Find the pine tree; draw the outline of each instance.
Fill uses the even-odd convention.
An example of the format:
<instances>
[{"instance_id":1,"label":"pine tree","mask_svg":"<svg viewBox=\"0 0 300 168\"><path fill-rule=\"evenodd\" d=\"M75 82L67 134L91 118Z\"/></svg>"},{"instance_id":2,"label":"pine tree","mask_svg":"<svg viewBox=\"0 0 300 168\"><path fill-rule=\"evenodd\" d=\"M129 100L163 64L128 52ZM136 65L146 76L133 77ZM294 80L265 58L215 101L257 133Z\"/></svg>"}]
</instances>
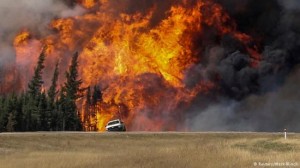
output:
<instances>
[{"instance_id":1,"label":"pine tree","mask_svg":"<svg viewBox=\"0 0 300 168\"><path fill-rule=\"evenodd\" d=\"M41 91L41 88L43 83L42 76L42 72L45 66L44 65L45 57L44 50L40 55L38 59L38 61L37 65L34 70L34 75L32 79L28 85L28 93L34 98L36 98Z\"/></svg>"},{"instance_id":2,"label":"pine tree","mask_svg":"<svg viewBox=\"0 0 300 168\"><path fill-rule=\"evenodd\" d=\"M39 102L38 109L38 113L40 118L39 119L40 123L40 127L39 130L46 131L50 130L49 129L50 121L50 117L48 112L47 111L47 100L45 92L44 91L41 95Z\"/></svg>"},{"instance_id":3,"label":"pine tree","mask_svg":"<svg viewBox=\"0 0 300 168\"><path fill-rule=\"evenodd\" d=\"M90 127L90 117L91 113L90 115L91 109L91 102L92 104L91 99L91 89L89 86L87 89L86 99L85 106L84 121L85 127L87 127L89 131Z\"/></svg>"},{"instance_id":4,"label":"pine tree","mask_svg":"<svg viewBox=\"0 0 300 168\"><path fill-rule=\"evenodd\" d=\"M58 93L57 88L58 75L59 75L58 63L57 61L55 68L52 80L52 83L49 89L48 94L49 101L51 105L54 105L54 102Z\"/></svg>"},{"instance_id":5,"label":"pine tree","mask_svg":"<svg viewBox=\"0 0 300 168\"><path fill-rule=\"evenodd\" d=\"M30 131L34 130L32 128L32 112L34 107L30 106L33 105L34 105L34 99L27 93L23 95L25 96L24 97L22 103L22 112L24 116L23 123L23 131Z\"/></svg>"},{"instance_id":6,"label":"pine tree","mask_svg":"<svg viewBox=\"0 0 300 168\"><path fill-rule=\"evenodd\" d=\"M76 105L76 100L77 100L82 97L81 96L82 91L80 87L82 83L81 79L78 79L78 69L77 71L78 65L78 53L75 53L73 57L72 58L71 64L68 71L66 73L66 80L64 88L65 88L65 116L65 129L70 131L81 130L82 128L78 112Z\"/></svg>"},{"instance_id":7,"label":"pine tree","mask_svg":"<svg viewBox=\"0 0 300 168\"><path fill-rule=\"evenodd\" d=\"M39 110L39 101L42 97L41 93L43 81L42 78L43 69L45 68L44 64L45 58L45 51L44 48L38 59L37 65L34 70L34 74L32 80L29 82L27 96L28 100L26 103L24 111L25 117L26 127L27 131L36 131L40 130L41 123L40 119L41 113L40 115L41 110Z\"/></svg>"},{"instance_id":8,"label":"pine tree","mask_svg":"<svg viewBox=\"0 0 300 168\"><path fill-rule=\"evenodd\" d=\"M26 110L27 128L28 130L26 131L38 131L40 128L40 111L38 105L39 107L39 100L41 96L41 91L43 83L42 76L43 70L45 66L44 65L45 57L44 50L43 50L38 59L37 65L34 70L34 74L32 80L29 82L28 87L28 99L29 99L26 105Z\"/></svg>"},{"instance_id":9,"label":"pine tree","mask_svg":"<svg viewBox=\"0 0 300 168\"><path fill-rule=\"evenodd\" d=\"M29 100L27 106L28 114L27 112L28 118L28 122L29 130L26 131L39 131L40 129L40 115L39 111L40 112L38 107L39 101L39 99L40 95L37 99L37 100L33 98L33 97L29 95Z\"/></svg>"},{"instance_id":10,"label":"pine tree","mask_svg":"<svg viewBox=\"0 0 300 168\"><path fill-rule=\"evenodd\" d=\"M11 126L12 126L11 132L16 131L16 123L17 125L16 116L18 108L18 97L17 95L13 93L12 97L11 98L11 104L12 108L10 112L11 118L11 124L12 122Z\"/></svg>"},{"instance_id":11,"label":"pine tree","mask_svg":"<svg viewBox=\"0 0 300 168\"><path fill-rule=\"evenodd\" d=\"M57 109L55 105L56 102L55 101L59 92L57 89L57 85L59 73L59 69L58 68L59 62L57 62L55 68L52 79L52 82L50 87L48 91L47 111L48 121L50 125L49 126L49 130L57 130L57 123L58 118L57 113Z\"/></svg>"},{"instance_id":12,"label":"pine tree","mask_svg":"<svg viewBox=\"0 0 300 168\"><path fill-rule=\"evenodd\" d=\"M16 121L14 113L10 112L12 113L9 113L8 120L6 127L6 130L9 132L14 132L15 130Z\"/></svg>"},{"instance_id":13,"label":"pine tree","mask_svg":"<svg viewBox=\"0 0 300 168\"><path fill-rule=\"evenodd\" d=\"M59 100L58 97L55 101L54 105L52 109L51 118L50 127L50 131L59 131L63 130L62 127L61 121L62 121L63 116L61 115L62 113L59 109L60 105L59 107Z\"/></svg>"},{"instance_id":14,"label":"pine tree","mask_svg":"<svg viewBox=\"0 0 300 168\"><path fill-rule=\"evenodd\" d=\"M0 94L0 133L2 129L1 130L1 125L3 125L2 122L3 124L3 120L4 108L4 104L5 100Z\"/></svg>"},{"instance_id":15,"label":"pine tree","mask_svg":"<svg viewBox=\"0 0 300 168\"><path fill-rule=\"evenodd\" d=\"M0 132L6 131L6 128L8 120L9 112L8 114L9 107L9 103L7 102L9 102L7 97L2 97L1 100L0 116Z\"/></svg>"},{"instance_id":16,"label":"pine tree","mask_svg":"<svg viewBox=\"0 0 300 168\"><path fill-rule=\"evenodd\" d=\"M15 119L16 123L15 127L15 131L21 131L25 130L23 128L24 123L23 118L24 118L23 109L23 105L24 93L22 93L17 99L15 113Z\"/></svg>"},{"instance_id":17,"label":"pine tree","mask_svg":"<svg viewBox=\"0 0 300 168\"><path fill-rule=\"evenodd\" d=\"M66 73L66 79L67 81L65 83L66 93L67 98L69 98L72 100L76 100L81 97L82 97L80 93L82 90L80 89L81 83L82 85L82 80L80 79L78 79L78 59L78 55L77 51L72 58L72 61L68 71Z\"/></svg>"},{"instance_id":18,"label":"pine tree","mask_svg":"<svg viewBox=\"0 0 300 168\"><path fill-rule=\"evenodd\" d=\"M57 101L58 111L57 115L58 117L57 124L58 130L63 131L65 131L66 120L66 116L65 116L67 112L66 107L66 96L65 96L66 94L65 87L61 86L59 97L59 100Z\"/></svg>"},{"instance_id":19,"label":"pine tree","mask_svg":"<svg viewBox=\"0 0 300 168\"><path fill-rule=\"evenodd\" d=\"M11 95L6 97L4 102L3 107L1 111L2 111L0 118L0 131L10 131L15 130L16 121L15 120L15 114L17 102L17 96L14 94ZM11 117L11 118L8 117L12 116ZM9 130L8 128L9 125Z\"/></svg>"}]
</instances>

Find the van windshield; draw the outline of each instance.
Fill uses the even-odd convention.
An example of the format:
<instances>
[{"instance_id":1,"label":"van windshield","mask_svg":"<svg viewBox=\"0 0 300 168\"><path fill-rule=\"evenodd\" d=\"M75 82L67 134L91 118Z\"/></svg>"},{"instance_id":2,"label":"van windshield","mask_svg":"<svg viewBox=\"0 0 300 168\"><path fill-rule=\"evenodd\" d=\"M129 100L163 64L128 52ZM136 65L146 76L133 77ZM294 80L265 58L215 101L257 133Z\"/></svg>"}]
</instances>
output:
<instances>
[{"instance_id":1,"label":"van windshield","mask_svg":"<svg viewBox=\"0 0 300 168\"><path fill-rule=\"evenodd\" d=\"M113 122L109 122L108 125L112 125L117 124L120 122L118 121L111 121Z\"/></svg>"}]
</instances>

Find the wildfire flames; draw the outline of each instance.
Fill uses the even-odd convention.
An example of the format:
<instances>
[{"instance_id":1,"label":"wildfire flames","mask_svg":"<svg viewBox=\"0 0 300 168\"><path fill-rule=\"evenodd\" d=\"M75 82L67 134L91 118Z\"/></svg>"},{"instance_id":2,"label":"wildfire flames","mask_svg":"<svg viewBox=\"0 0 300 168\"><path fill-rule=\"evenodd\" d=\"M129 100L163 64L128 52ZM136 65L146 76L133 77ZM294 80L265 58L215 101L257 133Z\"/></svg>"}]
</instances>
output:
<instances>
[{"instance_id":1,"label":"wildfire flames","mask_svg":"<svg viewBox=\"0 0 300 168\"><path fill-rule=\"evenodd\" d=\"M251 66L255 67L261 58L251 37L236 30L236 26L220 5L210 0L200 0L191 2L184 0L175 3L164 13L164 17L154 22L157 11L157 6L152 6L147 12L137 12L133 13L116 11L109 0L82 0L78 2L85 8L86 13L79 16L55 19L50 24L51 33L44 37L37 37L31 32L24 29L15 37L14 45L16 52L16 61L19 66L29 61L30 67L25 68L32 70L42 46L47 46L47 55L46 66L54 67L55 60L61 60L61 71L67 66L64 60L69 60L70 55L76 51L80 52L79 72L83 82L82 88L96 85L100 86L103 94L103 99L98 101L95 107L87 107L83 97L79 102L81 119L87 131L95 127L102 132L107 122L115 118L122 118L129 130L147 130L151 131L168 130L186 130L185 125L176 123L183 122L184 111L197 96L205 94L218 86L215 82L208 80L202 80L193 86L188 86L185 80L187 71L194 65L201 63L199 41L205 46L205 29L210 28L219 37L230 34L244 45L251 56ZM24 76L24 82L28 81L29 76Z\"/></svg>"}]
</instances>

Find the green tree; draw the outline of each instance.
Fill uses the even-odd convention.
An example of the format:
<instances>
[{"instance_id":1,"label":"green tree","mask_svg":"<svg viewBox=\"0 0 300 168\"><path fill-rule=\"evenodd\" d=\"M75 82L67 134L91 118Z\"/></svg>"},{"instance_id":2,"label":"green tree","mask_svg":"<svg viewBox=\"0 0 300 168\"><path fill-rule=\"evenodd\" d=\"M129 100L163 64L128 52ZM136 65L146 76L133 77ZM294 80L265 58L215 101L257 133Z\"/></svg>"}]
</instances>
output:
<instances>
[{"instance_id":1,"label":"green tree","mask_svg":"<svg viewBox=\"0 0 300 168\"><path fill-rule=\"evenodd\" d=\"M13 118L15 122L15 123L14 127L15 125L14 131L23 131L23 127L22 129L23 123L23 103L24 93L20 94L22 95L16 96L15 95L14 101L14 105Z\"/></svg>"},{"instance_id":2,"label":"green tree","mask_svg":"<svg viewBox=\"0 0 300 168\"><path fill-rule=\"evenodd\" d=\"M83 121L84 127L86 130L90 130L90 117L92 116L90 116L92 100L91 99L91 89L92 88L88 87L86 93L85 107L83 108L85 108L84 112L84 116Z\"/></svg>"},{"instance_id":3,"label":"green tree","mask_svg":"<svg viewBox=\"0 0 300 168\"><path fill-rule=\"evenodd\" d=\"M57 101L58 109L58 115L57 113L58 117L57 124L58 130L63 131L65 131L66 120L66 116L65 116L67 112L65 106L66 108L66 94L65 87L61 86L59 97L59 100Z\"/></svg>"},{"instance_id":4,"label":"green tree","mask_svg":"<svg viewBox=\"0 0 300 168\"><path fill-rule=\"evenodd\" d=\"M32 123L31 125L32 119L32 109L31 104L35 104L34 103L32 96L31 96L27 93L25 93L23 98L22 101L22 105L23 121L23 126L22 124L23 131L31 131L32 129Z\"/></svg>"},{"instance_id":5,"label":"green tree","mask_svg":"<svg viewBox=\"0 0 300 168\"><path fill-rule=\"evenodd\" d=\"M10 109L11 108L9 104L9 98L7 97L2 97L1 100L0 116L0 132L6 131L6 125L7 127L9 113L8 112Z\"/></svg>"},{"instance_id":6,"label":"green tree","mask_svg":"<svg viewBox=\"0 0 300 168\"><path fill-rule=\"evenodd\" d=\"M57 62L54 71L53 76L51 82L52 80L52 82L47 94L48 95L47 112L48 119L49 125L49 130L57 130L58 119L57 112L56 102L57 100L57 95L59 92L57 89L57 85L59 73L59 69L58 68L59 62Z\"/></svg>"},{"instance_id":7,"label":"green tree","mask_svg":"<svg viewBox=\"0 0 300 168\"><path fill-rule=\"evenodd\" d=\"M3 122L4 116L3 118L4 112L4 104L5 100L4 97L0 96L0 132L3 131L3 127L2 129L3 125L4 121Z\"/></svg>"},{"instance_id":8,"label":"green tree","mask_svg":"<svg viewBox=\"0 0 300 168\"><path fill-rule=\"evenodd\" d=\"M64 109L65 111L64 118L65 116L65 129L71 131L81 130L82 128L78 110L77 111L76 100L77 100L82 97L82 90L80 87L82 83L82 79L78 79L78 56L79 56L77 52L73 55L72 59L71 64L67 72L66 73L66 81L64 85L65 91Z\"/></svg>"},{"instance_id":9,"label":"green tree","mask_svg":"<svg viewBox=\"0 0 300 168\"><path fill-rule=\"evenodd\" d=\"M7 124L6 126L6 130L9 132L14 132L15 131L16 121L15 116L13 112L12 112L10 113L9 114Z\"/></svg>"},{"instance_id":10,"label":"green tree","mask_svg":"<svg viewBox=\"0 0 300 168\"><path fill-rule=\"evenodd\" d=\"M16 103L15 116L16 125L15 126L15 131L24 131L23 127L24 125L24 119L23 108L23 104L25 95L23 92L17 99Z\"/></svg>"},{"instance_id":11,"label":"green tree","mask_svg":"<svg viewBox=\"0 0 300 168\"><path fill-rule=\"evenodd\" d=\"M44 67L45 55L43 50L38 59L37 65L34 70L34 75L31 81L29 82L28 87L28 93L34 98L36 98L41 92L41 88L43 83L42 76L43 70L45 66Z\"/></svg>"},{"instance_id":12,"label":"green tree","mask_svg":"<svg viewBox=\"0 0 300 168\"><path fill-rule=\"evenodd\" d=\"M45 92L43 92L40 97L39 101L38 110L40 124L40 128L37 129L44 131L48 131L49 130L50 122L50 118L49 114L47 110L47 100Z\"/></svg>"},{"instance_id":13,"label":"green tree","mask_svg":"<svg viewBox=\"0 0 300 168\"><path fill-rule=\"evenodd\" d=\"M63 130L62 127L62 121L63 117L62 114L63 114L61 110L60 112L59 99L56 99L53 107L51 115L50 130L53 131L59 131Z\"/></svg>"},{"instance_id":14,"label":"green tree","mask_svg":"<svg viewBox=\"0 0 300 168\"><path fill-rule=\"evenodd\" d=\"M28 90L26 98L28 99L26 102L24 110L25 117L26 129L28 131L36 131L40 130L41 123L40 118L41 120L41 113L40 115L41 110L39 110L39 106L40 100L42 97L41 90L42 92L43 78L42 80L43 69L45 68L44 64L45 58L45 51L44 48L38 59L37 65L34 70L34 74L31 81L29 82L28 86Z\"/></svg>"},{"instance_id":15,"label":"green tree","mask_svg":"<svg viewBox=\"0 0 300 168\"><path fill-rule=\"evenodd\" d=\"M54 102L58 93L57 88L58 77L59 75L58 63L57 61L54 72L52 79L52 82L50 87L48 91L48 95L49 101L51 105L54 105Z\"/></svg>"},{"instance_id":16,"label":"green tree","mask_svg":"<svg viewBox=\"0 0 300 168\"><path fill-rule=\"evenodd\" d=\"M5 100L3 103L2 109L1 109L0 124L0 130L3 131L14 131L15 129L16 122L15 119L16 108L17 102L17 96L14 94L13 94L6 97L5 96ZM9 129L8 127L9 125Z\"/></svg>"}]
</instances>

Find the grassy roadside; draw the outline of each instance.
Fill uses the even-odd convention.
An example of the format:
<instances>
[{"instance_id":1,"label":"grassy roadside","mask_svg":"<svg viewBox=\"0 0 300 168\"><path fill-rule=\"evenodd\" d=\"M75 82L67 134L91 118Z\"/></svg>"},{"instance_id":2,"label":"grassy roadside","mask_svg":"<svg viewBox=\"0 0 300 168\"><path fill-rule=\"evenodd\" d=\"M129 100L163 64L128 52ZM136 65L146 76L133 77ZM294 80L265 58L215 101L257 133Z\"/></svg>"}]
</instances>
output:
<instances>
[{"instance_id":1,"label":"grassy roadside","mask_svg":"<svg viewBox=\"0 0 300 168\"><path fill-rule=\"evenodd\" d=\"M139 167L153 168L162 167L162 168L169 167L181 168L188 167L255 167L253 163L265 163L282 162L299 163L296 167L300 167L300 134L293 134L289 135L287 140L284 140L281 134L253 133L34 133L30 134L0 134L0 168L17 168L21 167L36 168L71 168L126 167L130 168Z\"/></svg>"}]
</instances>

